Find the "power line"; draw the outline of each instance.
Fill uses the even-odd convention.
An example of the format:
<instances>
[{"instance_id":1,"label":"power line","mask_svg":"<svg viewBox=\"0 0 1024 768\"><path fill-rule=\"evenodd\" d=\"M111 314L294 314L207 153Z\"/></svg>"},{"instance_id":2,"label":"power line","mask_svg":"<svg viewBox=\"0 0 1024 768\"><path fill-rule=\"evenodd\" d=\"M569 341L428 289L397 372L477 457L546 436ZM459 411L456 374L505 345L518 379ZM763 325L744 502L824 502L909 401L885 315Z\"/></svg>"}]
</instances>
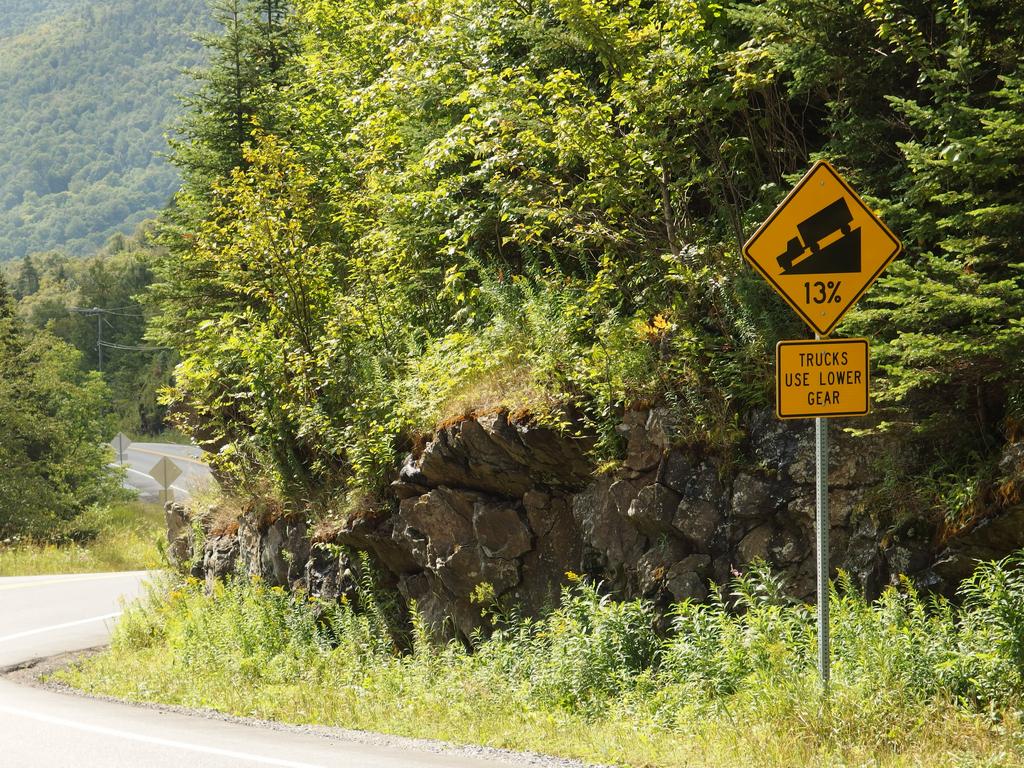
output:
<instances>
[{"instance_id":1,"label":"power line","mask_svg":"<svg viewBox=\"0 0 1024 768\"><path fill-rule=\"evenodd\" d=\"M69 307L69 311L76 312L86 312L91 313L98 312L110 314L116 314L127 310L140 309L139 305L129 305L124 307L106 308L93 307L91 308Z\"/></svg>"},{"instance_id":2,"label":"power line","mask_svg":"<svg viewBox=\"0 0 1024 768\"><path fill-rule=\"evenodd\" d=\"M70 311L89 317L95 316L97 319L97 341L98 371L102 373L103 369L103 348L104 344L102 340L103 326L104 319L103 315L105 310L95 307L89 309L70 307Z\"/></svg>"},{"instance_id":3,"label":"power line","mask_svg":"<svg viewBox=\"0 0 1024 768\"><path fill-rule=\"evenodd\" d=\"M68 311L86 315L102 314L123 317L145 318L147 316L140 312L131 312L125 311L133 309L138 310L138 305L118 308L104 308L94 307L90 308L72 307L68 307Z\"/></svg>"},{"instance_id":4,"label":"power line","mask_svg":"<svg viewBox=\"0 0 1024 768\"><path fill-rule=\"evenodd\" d=\"M69 312L80 314L87 317L97 317L97 347L98 371L102 373L103 369L104 357L103 353L104 349L115 349L121 351L144 352L156 352L170 349L163 347L149 347L114 344L103 341L103 324L105 323L113 330L113 325L104 317L107 315L143 317L143 315L130 315L123 312L123 310L136 309L135 305L110 309L95 307L90 308L68 307Z\"/></svg>"},{"instance_id":5,"label":"power line","mask_svg":"<svg viewBox=\"0 0 1024 768\"><path fill-rule=\"evenodd\" d=\"M100 342L100 345L105 348L126 351L148 352L171 351L172 348L168 347L149 347L129 345L125 345L107 342Z\"/></svg>"}]
</instances>

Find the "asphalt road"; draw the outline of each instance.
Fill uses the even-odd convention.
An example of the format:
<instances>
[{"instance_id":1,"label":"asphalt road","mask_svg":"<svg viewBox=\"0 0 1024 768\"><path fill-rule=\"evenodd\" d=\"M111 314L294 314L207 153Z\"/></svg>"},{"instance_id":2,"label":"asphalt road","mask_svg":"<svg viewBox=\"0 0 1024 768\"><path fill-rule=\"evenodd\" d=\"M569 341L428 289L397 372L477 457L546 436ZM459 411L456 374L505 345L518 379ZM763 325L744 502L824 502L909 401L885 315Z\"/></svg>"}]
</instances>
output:
<instances>
[{"instance_id":1,"label":"asphalt road","mask_svg":"<svg viewBox=\"0 0 1024 768\"><path fill-rule=\"evenodd\" d=\"M340 740L298 730L274 730L257 726L108 702L19 684L0 676L0 768L229 768L251 766L282 766L288 768L490 768L509 764L495 758L417 750L398 744L379 744ZM16 578L0 578L0 670L36 658L104 644L119 611L121 596L132 598L141 592L144 573Z\"/></svg>"},{"instance_id":2,"label":"asphalt road","mask_svg":"<svg viewBox=\"0 0 1024 768\"><path fill-rule=\"evenodd\" d=\"M197 447L185 445L157 443L132 443L125 452L126 485L139 491L140 498L145 501L156 502L160 500L161 486L148 474L162 458L166 457L173 461L182 473L171 486L175 499L184 499L207 484L214 482L209 469L200 459L201 451Z\"/></svg>"}]
</instances>

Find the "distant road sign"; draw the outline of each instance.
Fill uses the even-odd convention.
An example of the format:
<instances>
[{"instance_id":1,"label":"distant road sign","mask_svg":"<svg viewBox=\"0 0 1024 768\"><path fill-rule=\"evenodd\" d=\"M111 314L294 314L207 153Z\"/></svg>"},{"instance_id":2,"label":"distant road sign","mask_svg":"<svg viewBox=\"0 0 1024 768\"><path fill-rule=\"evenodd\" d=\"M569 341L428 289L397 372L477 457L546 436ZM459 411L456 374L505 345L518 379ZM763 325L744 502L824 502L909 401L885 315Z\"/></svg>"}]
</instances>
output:
<instances>
[{"instance_id":1,"label":"distant road sign","mask_svg":"<svg viewBox=\"0 0 1024 768\"><path fill-rule=\"evenodd\" d=\"M172 483L181 476L182 471L173 460L164 457L151 469L149 473L157 482L165 492L169 490Z\"/></svg>"},{"instance_id":2,"label":"distant road sign","mask_svg":"<svg viewBox=\"0 0 1024 768\"><path fill-rule=\"evenodd\" d=\"M118 433L111 442L110 444L114 449L118 459L119 464L123 464L125 460L125 453L130 445L132 444L129 438L122 433Z\"/></svg>"},{"instance_id":3,"label":"distant road sign","mask_svg":"<svg viewBox=\"0 0 1024 768\"><path fill-rule=\"evenodd\" d=\"M860 198L828 162L818 161L742 248L744 257L779 293L814 331L823 336L829 335L845 314L902 250L902 244Z\"/></svg>"},{"instance_id":4,"label":"distant road sign","mask_svg":"<svg viewBox=\"0 0 1024 768\"><path fill-rule=\"evenodd\" d=\"M776 350L777 414L780 419L866 415L869 411L869 351L867 338L836 340L799 340L778 342Z\"/></svg>"}]
</instances>

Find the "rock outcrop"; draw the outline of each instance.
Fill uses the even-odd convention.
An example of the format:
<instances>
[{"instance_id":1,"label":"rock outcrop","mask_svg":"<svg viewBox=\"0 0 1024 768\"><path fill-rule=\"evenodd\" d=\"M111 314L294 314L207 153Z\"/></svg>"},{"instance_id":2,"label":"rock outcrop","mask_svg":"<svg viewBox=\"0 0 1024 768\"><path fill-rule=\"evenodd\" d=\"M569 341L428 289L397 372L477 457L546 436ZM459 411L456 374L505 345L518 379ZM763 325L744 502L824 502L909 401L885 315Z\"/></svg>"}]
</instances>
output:
<instances>
[{"instance_id":1,"label":"rock outcrop","mask_svg":"<svg viewBox=\"0 0 1024 768\"><path fill-rule=\"evenodd\" d=\"M480 609L470 601L477 587L487 584L498 599L531 616L556 603L567 572L580 569L582 541L572 509L572 498L589 483L593 471L582 442L565 439L552 430L510 421L505 412L460 422L438 432L417 456L409 456L393 486L398 505L386 525L391 542L341 536L348 544L367 545L399 576L398 589L407 600L415 600L428 623L468 636L480 623Z\"/></svg>"},{"instance_id":2,"label":"rock outcrop","mask_svg":"<svg viewBox=\"0 0 1024 768\"><path fill-rule=\"evenodd\" d=\"M190 563L193 555L193 536L188 509L185 505L169 501L165 506L165 522L168 544L167 555L172 565L183 567Z\"/></svg>"},{"instance_id":3,"label":"rock outcrop","mask_svg":"<svg viewBox=\"0 0 1024 768\"><path fill-rule=\"evenodd\" d=\"M442 635L467 637L481 625L480 587L501 604L524 615L536 615L555 604L569 572L584 573L603 582L617 597L646 597L663 606L682 599L704 600L711 582L727 583L735 570L756 559L764 559L783 576L795 596L811 598L815 588L814 518L815 498L812 429L808 422L779 422L766 412L753 415L746 426L748 437L741 451L728 457L675 446L669 412L658 408L628 413L621 426L627 455L617 470L596 476L588 456L589 442L498 413L465 420L439 430L418 452L408 456L392 486L393 500L381 508L345 521L331 541L311 547L304 520L242 517L237 534L207 537L202 558L208 580L237 570L280 586L302 584L314 594L332 600L354 591L353 570L344 550L368 551L406 602L414 601L427 623ZM847 570L868 593L876 593L897 574L908 573L930 588L948 591L970 570L975 559L996 557L1024 544L1024 506L1011 506L939 547L936 528L922 521L898 527L876 518L871 500L878 492L879 462L902 447L883 437L851 437L834 425L830 434L830 534L832 567ZM172 548L185 549L186 526L178 512L167 512ZM1006 462L1024 464L1024 452L1009 447Z\"/></svg>"}]
</instances>

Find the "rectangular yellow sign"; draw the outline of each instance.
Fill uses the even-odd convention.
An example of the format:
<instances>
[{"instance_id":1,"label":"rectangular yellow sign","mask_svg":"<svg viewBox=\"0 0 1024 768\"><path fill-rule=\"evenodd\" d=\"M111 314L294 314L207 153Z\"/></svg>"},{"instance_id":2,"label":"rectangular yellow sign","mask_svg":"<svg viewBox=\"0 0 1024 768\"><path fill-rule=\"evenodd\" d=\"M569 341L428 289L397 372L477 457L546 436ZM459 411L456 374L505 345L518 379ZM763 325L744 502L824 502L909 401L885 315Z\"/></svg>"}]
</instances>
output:
<instances>
[{"instance_id":1,"label":"rectangular yellow sign","mask_svg":"<svg viewBox=\"0 0 1024 768\"><path fill-rule=\"evenodd\" d=\"M777 397L777 414L780 419L849 416L860 416L869 413L869 352L867 339L839 339L778 341L776 359Z\"/></svg>"}]
</instances>

